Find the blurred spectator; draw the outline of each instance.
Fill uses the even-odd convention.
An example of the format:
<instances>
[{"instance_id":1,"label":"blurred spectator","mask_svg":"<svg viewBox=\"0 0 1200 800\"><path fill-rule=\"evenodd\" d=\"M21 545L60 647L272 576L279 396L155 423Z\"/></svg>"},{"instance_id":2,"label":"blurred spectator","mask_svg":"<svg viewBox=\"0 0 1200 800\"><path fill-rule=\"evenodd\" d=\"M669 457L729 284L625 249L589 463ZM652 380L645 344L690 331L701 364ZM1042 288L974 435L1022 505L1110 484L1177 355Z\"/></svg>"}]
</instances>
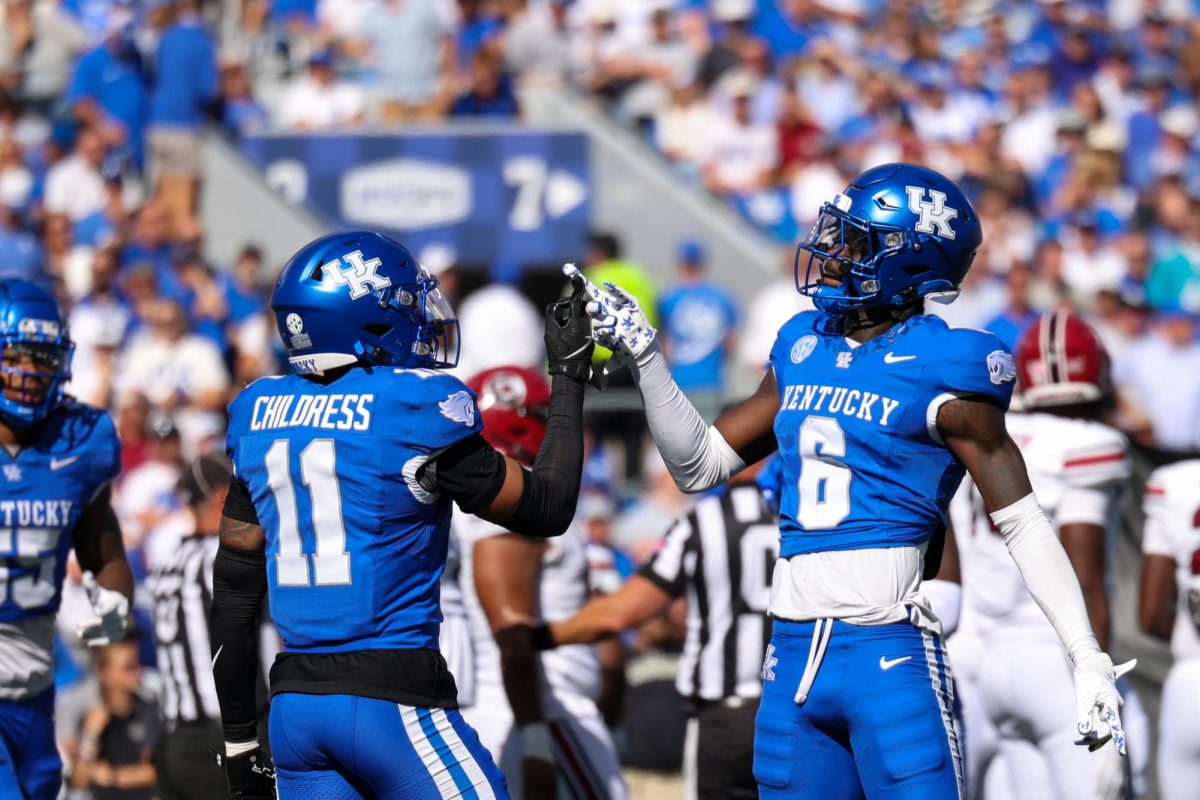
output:
<instances>
[{"instance_id":1,"label":"blurred spectator","mask_svg":"<svg viewBox=\"0 0 1200 800\"><path fill-rule=\"evenodd\" d=\"M503 50L506 67L522 81L552 83L557 83L566 78L571 66L571 47L569 23L570 0L551 0L544 4L528 0L516 0L515 8L504 35Z\"/></svg>"},{"instance_id":2,"label":"blurred spectator","mask_svg":"<svg viewBox=\"0 0 1200 800\"><path fill-rule=\"evenodd\" d=\"M19 76L18 92L24 101L32 104L44 111L49 109L59 98L66 86L74 58L87 47L88 37L82 26L57 3L34 0L9 0L4 6L0 28L0 73L11 72Z\"/></svg>"},{"instance_id":3,"label":"blurred spectator","mask_svg":"<svg viewBox=\"0 0 1200 800\"><path fill-rule=\"evenodd\" d=\"M1122 406L1128 430L1143 443L1180 454L1200 452L1200 344L1197 340L1196 316L1180 311L1159 314L1150 330L1129 345L1114 366L1113 377L1121 393Z\"/></svg>"},{"instance_id":4,"label":"blurred spectator","mask_svg":"<svg viewBox=\"0 0 1200 800\"><path fill-rule=\"evenodd\" d=\"M127 7L117 6L109 14L102 43L88 52L77 62L65 100L74 113L84 124L94 128L107 146L126 146L135 165L141 166L143 151L143 127L146 120L148 91L141 61L133 40L133 11Z\"/></svg>"},{"instance_id":5,"label":"blurred spectator","mask_svg":"<svg viewBox=\"0 0 1200 800\"><path fill-rule=\"evenodd\" d=\"M666 105L674 88L692 83L697 57L679 36L675 20L669 8L658 8L652 14L648 41L639 41L607 60L603 68L610 74L620 79L625 85L620 93L618 114L625 119L643 123L652 119L658 109Z\"/></svg>"},{"instance_id":6,"label":"blurred spectator","mask_svg":"<svg viewBox=\"0 0 1200 800\"><path fill-rule=\"evenodd\" d=\"M217 550L222 509L234 469L225 454L210 454L193 461L184 472L177 488L186 508L181 533L154 563L147 582L153 594L158 667L163 674L162 718L166 730L159 740L154 757L158 773L160 800L218 800L229 797L224 773L212 762L208 752L221 750L220 710L212 675L207 620L212 601L212 569Z\"/></svg>"},{"instance_id":7,"label":"blurred spectator","mask_svg":"<svg viewBox=\"0 0 1200 800\"><path fill-rule=\"evenodd\" d=\"M443 116L448 92L447 80L454 63L452 37L453 25L436 0L377 0L364 18L359 39L351 49L376 71L381 96L380 121L384 123L437 119Z\"/></svg>"},{"instance_id":8,"label":"blurred spectator","mask_svg":"<svg viewBox=\"0 0 1200 800\"><path fill-rule=\"evenodd\" d=\"M44 269L48 277L60 284L70 299L75 300L84 296L90 289L92 282L92 271L95 249L85 244L76 244L71 220L65 214L47 214L43 220L42 235Z\"/></svg>"},{"instance_id":9,"label":"blurred spectator","mask_svg":"<svg viewBox=\"0 0 1200 800\"><path fill-rule=\"evenodd\" d=\"M589 236L585 272L590 280L598 286L610 281L635 296L651 325L657 325L657 288L654 280L644 268L622 258L622 245L617 235L603 231L593 231ZM595 358L599 361L607 358L609 351L598 346Z\"/></svg>"},{"instance_id":10,"label":"blurred spectator","mask_svg":"<svg viewBox=\"0 0 1200 800\"><path fill-rule=\"evenodd\" d=\"M65 214L73 222L78 222L103 210L108 198L105 178L101 170L105 157L105 146L99 134L91 126L78 129L71 155L53 165L46 174L43 204L47 212Z\"/></svg>"},{"instance_id":11,"label":"blurred spectator","mask_svg":"<svg viewBox=\"0 0 1200 800\"><path fill-rule=\"evenodd\" d=\"M116 285L117 257L115 248L109 247L97 251L93 259L91 289L74 307L69 314L69 325L75 345L71 379L67 390L84 402L107 408L111 391L118 350L123 343L132 319L132 312Z\"/></svg>"},{"instance_id":12,"label":"blurred spectator","mask_svg":"<svg viewBox=\"0 0 1200 800\"><path fill-rule=\"evenodd\" d=\"M1099 229L1099 222L1094 213L1084 211L1075 216L1072 227L1063 234L1062 279L1080 303L1088 304L1098 290L1117 288L1129 270L1127 260L1119 250L1103 239Z\"/></svg>"},{"instance_id":13,"label":"blurred spectator","mask_svg":"<svg viewBox=\"0 0 1200 800\"><path fill-rule=\"evenodd\" d=\"M175 300L158 300L148 308L147 327L136 333L123 353L116 388L120 391L142 392L156 408L172 413L180 429L186 451L191 451L209 432L212 420L224 411L230 381L220 350L210 339L191 332L184 308Z\"/></svg>"},{"instance_id":14,"label":"blurred spectator","mask_svg":"<svg viewBox=\"0 0 1200 800\"><path fill-rule=\"evenodd\" d=\"M698 172L699 166L707 151L706 138L716 126L720 117L709 99L707 90L703 84L696 82L675 89L669 102L660 109L656 119L655 132L659 149L671 159L683 162Z\"/></svg>"},{"instance_id":15,"label":"blurred spectator","mask_svg":"<svg viewBox=\"0 0 1200 800\"><path fill-rule=\"evenodd\" d=\"M737 348L739 365L756 381L761 380L766 369L771 349L782 325L796 314L812 308L812 300L796 292L797 280L793 259L789 256L781 259L782 274L773 280L766 281L754 295L746 308L745 321L740 331L740 341ZM799 265L800 273L799 279L803 282L807 260L802 258ZM812 212L815 218L819 206Z\"/></svg>"},{"instance_id":16,"label":"blurred spectator","mask_svg":"<svg viewBox=\"0 0 1200 800\"><path fill-rule=\"evenodd\" d=\"M1186 226L1176 235L1164 237L1156 251L1146 284L1147 301L1156 308L1182 308L1195 313L1200 311L1200 198L1192 198L1189 203Z\"/></svg>"},{"instance_id":17,"label":"blurred spectator","mask_svg":"<svg viewBox=\"0 0 1200 800\"><path fill-rule=\"evenodd\" d=\"M96 673L99 683L99 702L84 714L75 750L69 782L72 789L88 791L87 797L97 800L153 800L156 772L151 760L151 754L160 729L157 704L142 684L142 674L135 641L126 640L103 647L96 653Z\"/></svg>"},{"instance_id":18,"label":"blurred spectator","mask_svg":"<svg viewBox=\"0 0 1200 800\"><path fill-rule=\"evenodd\" d=\"M114 395L112 405L116 428L122 444L121 453L121 480L154 456L154 447L149 428L150 405L144 396L134 391Z\"/></svg>"},{"instance_id":19,"label":"blurred spectator","mask_svg":"<svg viewBox=\"0 0 1200 800\"><path fill-rule=\"evenodd\" d=\"M590 523L594 529L588 539L613 546L623 552L633 554L636 562L642 562L649 554L646 549L656 546L665 532L669 521L682 513L688 505L688 498L678 488L657 450L649 449L646 454L641 470L644 488L625 509L610 520L606 518L603 525L596 521Z\"/></svg>"},{"instance_id":20,"label":"blurred spectator","mask_svg":"<svg viewBox=\"0 0 1200 800\"><path fill-rule=\"evenodd\" d=\"M268 125L269 117L267 110L254 99L244 66L237 62L228 62L221 67L220 78L221 123L230 134L239 138L250 134L263 132Z\"/></svg>"},{"instance_id":21,"label":"blurred spectator","mask_svg":"<svg viewBox=\"0 0 1200 800\"><path fill-rule=\"evenodd\" d=\"M453 39L453 48L458 67L463 68L473 64L478 53L485 52L498 53L498 44L503 28L503 20L494 13L495 4L489 0L457 0L457 23Z\"/></svg>"},{"instance_id":22,"label":"blurred spectator","mask_svg":"<svg viewBox=\"0 0 1200 800\"><path fill-rule=\"evenodd\" d=\"M1008 292L1008 304L1000 313L984 324L985 329L995 334L1011 351L1015 352L1017 343L1025 329L1038 319L1038 313L1031 305L1031 278L1029 266L1022 263L1014 263L1005 275Z\"/></svg>"},{"instance_id":23,"label":"blurred spectator","mask_svg":"<svg viewBox=\"0 0 1200 800\"><path fill-rule=\"evenodd\" d=\"M707 276L707 254L700 242L686 241L680 245L677 258L677 284L663 294L660 300L661 332L664 350L675 381L705 418L711 422L720 411L724 387L726 361L731 348L738 319L735 302L727 291Z\"/></svg>"},{"instance_id":24,"label":"blurred spectator","mask_svg":"<svg viewBox=\"0 0 1200 800\"><path fill-rule=\"evenodd\" d=\"M853 61L844 57L832 43L823 40L814 44L811 57L802 63L797 78L797 90L800 97L813 116L814 122L826 131L835 131L859 110L860 105L854 82L846 68L853 66Z\"/></svg>"},{"instance_id":25,"label":"blurred spectator","mask_svg":"<svg viewBox=\"0 0 1200 800\"><path fill-rule=\"evenodd\" d=\"M730 116L719 121L709 135L707 151L703 160L703 173L705 182L711 190L720 194L746 195L759 191L766 187L776 166L778 151L777 135L773 126L754 123L751 118L751 102L755 89L753 78L744 72L730 75L724 84L732 100L732 112Z\"/></svg>"},{"instance_id":26,"label":"blurred spectator","mask_svg":"<svg viewBox=\"0 0 1200 800\"><path fill-rule=\"evenodd\" d=\"M489 117L512 118L519 116L518 101L513 91L511 79L502 72L500 57L487 50L480 50L473 58L470 69L470 88L458 97L451 107L450 114L454 117Z\"/></svg>"},{"instance_id":27,"label":"blurred spectator","mask_svg":"<svg viewBox=\"0 0 1200 800\"><path fill-rule=\"evenodd\" d=\"M280 103L279 122L285 128L296 130L316 130L357 125L362 122L365 111L365 99L362 89L356 84L338 79L334 70L333 55L330 51L317 51L310 58L307 73L294 79L285 90Z\"/></svg>"},{"instance_id":28,"label":"blurred spectator","mask_svg":"<svg viewBox=\"0 0 1200 800\"><path fill-rule=\"evenodd\" d=\"M156 54L154 83L150 94L148 131L149 161L148 171L151 183L170 211L174 224L194 213L199 179L201 151L201 125L213 108L217 93L216 57L213 43L200 18L198 0L174 0L174 18L161 37Z\"/></svg>"},{"instance_id":29,"label":"blurred spectator","mask_svg":"<svg viewBox=\"0 0 1200 800\"><path fill-rule=\"evenodd\" d=\"M222 274L219 279L224 291L224 299L228 309L230 322L241 322L265 309L264 295L263 252L256 244L245 244L235 260L232 268Z\"/></svg>"},{"instance_id":30,"label":"blurred spectator","mask_svg":"<svg viewBox=\"0 0 1200 800\"><path fill-rule=\"evenodd\" d=\"M0 275L19 277L40 282L44 281L42 248L36 238L25 227L22 210L25 206L28 189L19 185L19 181L6 181L4 176L0 174ZM0 141L0 165L3 161L4 152L16 144L11 142Z\"/></svg>"},{"instance_id":31,"label":"blurred spectator","mask_svg":"<svg viewBox=\"0 0 1200 800\"><path fill-rule=\"evenodd\" d=\"M126 547L131 550L138 550L159 525L179 509L175 489L182 472L184 461L179 431L169 415L151 413L149 403L144 396L134 392L118 394L118 413L119 432L136 431L138 422L142 422L144 461L124 470L113 492L113 508L119 519Z\"/></svg>"},{"instance_id":32,"label":"blurred spectator","mask_svg":"<svg viewBox=\"0 0 1200 800\"><path fill-rule=\"evenodd\" d=\"M725 72L737 65L740 59L739 53L743 44L750 40L749 24L754 12L755 5L754 0L712 0L712 16L718 27L719 34L716 42L710 46L699 62L697 69L697 77L704 86L710 88L715 85Z\"/></svg>"}]
</instances>

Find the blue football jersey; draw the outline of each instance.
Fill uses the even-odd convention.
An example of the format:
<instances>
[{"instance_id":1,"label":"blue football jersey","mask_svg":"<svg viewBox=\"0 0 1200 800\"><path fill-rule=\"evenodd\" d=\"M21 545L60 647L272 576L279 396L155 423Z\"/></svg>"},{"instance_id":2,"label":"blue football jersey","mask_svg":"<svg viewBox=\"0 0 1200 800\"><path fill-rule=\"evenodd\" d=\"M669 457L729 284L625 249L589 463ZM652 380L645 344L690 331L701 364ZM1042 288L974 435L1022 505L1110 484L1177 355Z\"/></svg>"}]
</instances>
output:
<instances>
[{"instance_id":1,"label":"blue football jersey","mask_svg":"<svg viewBox=\"0 0 1200 800\"><path fill-rule=\"evenodd\" d=\"M67 556L74 543L75 528L82 513L98 492L116 477L120 469L120 446L112 420L105 411L68 399L48 416L37 440L13 454L0 447L0 469L4 490L0 495L0 621L9 622L56 612L59 606Z\"/></svg>"},{"instance_id":2,"label":"blue football jersey","mask_svg":"<svg viewBox=\"0 0 1200 800\"><path fill-rule=\"evenodd\" d=\"M963 394L986 397L1006 409L1014 387L1015 370L1010 352L996 336L984 331L948 327L940 318L925 315L911 318L863 345L823 331L821 312L799 313L781 328L770 357L781 400L774 426L784 471L781 505L781 557L819 551L893 547L924 544L945 519L947 506L965 471L941 440L936 427L937 410L947 401Z\"/></svg>"},{"instance_id":3,"label":"blue football jersey","mask_svg":"<svg viewBox=\"0 0 1200 800\"><path fill-rule=\"evenodd\" d=\"M415 473L434 453L483 430L473 393L454 377L434 370L352 369L327 386L295 375L260 379L249 386L231 403L227 445L238 476L246 484L265 534L270 607L287 651L316 653L385 649L437 649L439 622L439 582L446 563L451 500L422 490Z\"/></svg>"}]
</instances>

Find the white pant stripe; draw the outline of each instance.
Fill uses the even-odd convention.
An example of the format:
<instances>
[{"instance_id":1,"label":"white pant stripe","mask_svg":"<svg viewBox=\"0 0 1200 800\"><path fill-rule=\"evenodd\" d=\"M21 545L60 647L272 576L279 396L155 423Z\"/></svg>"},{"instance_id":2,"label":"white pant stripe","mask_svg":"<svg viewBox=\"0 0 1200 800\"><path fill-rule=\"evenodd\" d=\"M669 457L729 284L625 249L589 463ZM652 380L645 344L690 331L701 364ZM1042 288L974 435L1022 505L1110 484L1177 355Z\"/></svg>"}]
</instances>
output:
<instances>
[{"instance_id":1,"label":"white pant stripe","mask_svg":"<svg viewBox=\"0 0 1200 800\"><path fill-rule=\"evenodd\" d=\"M952 677L949 672L946 652L929 632L922 631L926 656L932 687L937 698L946 733L956 779L958 800L965 800L964 772L958 735L952 709L953 699ZM942 672L939 666L939 656L942 664L946 666L945 675L945 689L942 683Z\"/></svg>"},{"instance_id":2,"label":"white pant stripe","mask_svg":"<svg viewBox=\"0 0 1200 800\"><path fill-rule=\"evenodd\" d=\"M464 771L471 784L475 789L480 800L495 800L495 794L489 780L455 730L444 709L431 709L431 715L432 719L439 732L450 748L452 754Z\"/></svg>"},{"instance_id":3,"label":"white pant stripe","mask_svg":"<svg viewBox=\"0 0 1200 800\"><path fill-rule=\"evenodd\" d=\"M413 747L439 791L442 800L453 800L460 795L451 773L439 756L423 730L415 708L397 704L406 732Z\"/></svg>"}]
</instances>

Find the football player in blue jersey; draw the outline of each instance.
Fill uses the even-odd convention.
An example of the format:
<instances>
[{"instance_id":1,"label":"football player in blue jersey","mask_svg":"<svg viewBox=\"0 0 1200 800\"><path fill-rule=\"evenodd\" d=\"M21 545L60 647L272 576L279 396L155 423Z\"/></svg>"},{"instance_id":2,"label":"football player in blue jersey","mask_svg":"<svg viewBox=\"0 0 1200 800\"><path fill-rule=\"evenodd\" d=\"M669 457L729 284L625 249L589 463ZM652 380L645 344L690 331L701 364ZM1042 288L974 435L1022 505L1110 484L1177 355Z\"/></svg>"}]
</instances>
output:
<instances>
[{"instance_id":1,"label":"football player in blue jersey","mask_svg":"<svg viewBox=\"0 0 1200 800\"><path fill-rule=\"evenodd\" d=\"M823 207L811 236L797 251L797 286L817 307L794 317L781 328L757 392L707 426L675 385L638 303L620 288L588 286L594 337L630 361L656 443L681 490L707 490L776 449L783 455L784 488L781 500L781 552L774 571L770 610L776 622L763 669L764 691L756 725L754 769L762 797L935 799L963 797L961 749L952 714L953 684L936 615L918 589L923 573L934 573L938 537L944 536L947 504L968 470L1031 591L1073 660L1080 743L1095 748L1110 740L1125 753L1114 674L1123 673L1097 645L1072 566L1032 491L1020 453L1006 432L1004 416L1016 377L1012 357L997 337L984 331L952 328L923 312L925 300L948 302L956 295L983 238L979 219L959 187L938 172L914 165L890 164L870 169Z\"/></svg>"},{"instance_id":2,"label":"football player in blue jersey","mask_svg":"<svg viewBox=\"0 0 1200 800\"><path fill-rule=\"evenodd\" d=\"M270 302L295 374L257 380L231 403L227 446L236 471L225 506L213 576L214 596L210 625L214 675L222 712L227 775L234 798L274 797L272 773L256 738L256 612L265 592L285 647L271 670L270 741L279 795L288 798L507 798L503 776L457 710L455 685L438 650L439 582L446 563L451 504L517 532L542 537L562 534L574 516L582 468L582 397L593 348L583 289L547 309L545 339L552 383L545 438L530 470L486 443L475 396L461 381L443 371L458 360L457 322L433 279L401 244L378 233L360 231L325 235L304 247L283 267Z\"/></svg>"},{"instance_id":3,"label":"football player in blue jersey","mask_svg":"<svg viewBox=\"0 0 1200 800\"><path fill-rule=\"evenodd\" d=\"M55 623L70 548L85 571L85 583L95 616L79 627L78 634L88 645L99 646L124 638L134 583L110 500L109 485L120 469L120 444L108 413L63 396L73 350L60 309L50 293L27 281L0 278L0 435L3 487L0 491L0 797L51 800L60 794L62 767L54 737L53 655Z\"/></svg>"}]
</instances>

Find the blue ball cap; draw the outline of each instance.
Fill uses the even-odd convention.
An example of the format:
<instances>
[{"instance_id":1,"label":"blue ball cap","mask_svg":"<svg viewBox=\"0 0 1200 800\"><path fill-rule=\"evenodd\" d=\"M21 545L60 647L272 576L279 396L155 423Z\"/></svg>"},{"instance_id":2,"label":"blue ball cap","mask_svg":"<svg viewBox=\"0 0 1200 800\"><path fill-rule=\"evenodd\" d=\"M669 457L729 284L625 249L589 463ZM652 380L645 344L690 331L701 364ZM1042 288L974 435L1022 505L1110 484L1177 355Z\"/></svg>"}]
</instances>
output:
<instances>
[{"instance_id":1,"label":"blue ball cap","mask_svg":"<svg viewBox=\"0 0 1200 800\"><path fill-rule=\"evenodd\" d=\"M677 250L677 260L682 263L693 264L703 264L706 260L706 251L704 246L698 240L688 239L680 243Z\"/></svg>"}]
</instances>

